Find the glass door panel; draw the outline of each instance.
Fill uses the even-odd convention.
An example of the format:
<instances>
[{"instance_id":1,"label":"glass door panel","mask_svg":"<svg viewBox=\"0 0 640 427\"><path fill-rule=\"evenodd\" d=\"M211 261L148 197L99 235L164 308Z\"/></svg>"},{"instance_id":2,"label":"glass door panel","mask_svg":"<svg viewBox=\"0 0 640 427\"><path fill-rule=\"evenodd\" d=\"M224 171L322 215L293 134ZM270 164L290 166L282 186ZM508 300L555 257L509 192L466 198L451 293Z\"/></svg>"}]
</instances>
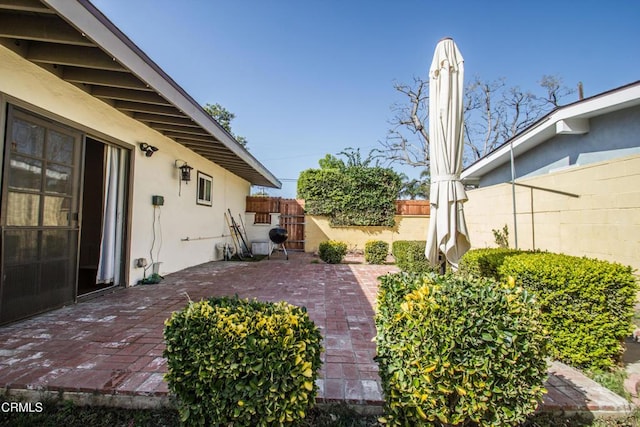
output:
<instances>
[{"instance_id":1,"label":"glass door panel","mask_svg":"<svg viewBox=\"0 0 640 427\"><path fill-rule=\"evenodd\" d=\"M75 131L14 108L10 106L7 122L4 159L5 163L1 205L2 277L0 284L0 323L6 323L72 302L75 298L78 240L78 205L81 135Z\"/></svg>"}]
</instances>

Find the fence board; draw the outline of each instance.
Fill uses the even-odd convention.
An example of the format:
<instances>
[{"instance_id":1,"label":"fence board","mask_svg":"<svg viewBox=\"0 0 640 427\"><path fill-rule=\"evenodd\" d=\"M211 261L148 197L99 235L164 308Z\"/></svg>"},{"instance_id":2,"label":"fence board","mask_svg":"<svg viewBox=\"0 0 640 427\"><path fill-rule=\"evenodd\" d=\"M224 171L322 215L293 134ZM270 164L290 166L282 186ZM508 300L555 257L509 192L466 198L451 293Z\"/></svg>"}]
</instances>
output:
<instances>
[{"instance_id":1,"label":"fence board","mask_svg":"<svg viewBox=\"0 0 640 427\"><path fill-rule=\"evenodd\" d=\"M427 200L396 200L396 215L430 215L430 202Z\"/></svg>"},{"instance_id":2,"label":"fence board","mask_svg":"<svg viewBox=\"0 0 640 427\"><path fill-rule=\"evenodd\" d=\"M300 201L293 199L280 199L280 226L286 229L288 234L288 238L285 244L287 249L297 251L304 251L305 237L305 218L304 209Z\"/></svg>"},{"instance_id":3,"label":"fence board","mask_svg":"<svg viewBox=\"0 0 640 427\"><path fill-rule=\"evenodd\" d=\"M265 213L278 213L280 210L280 202L281 198L277 197L250 196L249 196L246 196L246 212Z\"/></svg>"}]
</instances>

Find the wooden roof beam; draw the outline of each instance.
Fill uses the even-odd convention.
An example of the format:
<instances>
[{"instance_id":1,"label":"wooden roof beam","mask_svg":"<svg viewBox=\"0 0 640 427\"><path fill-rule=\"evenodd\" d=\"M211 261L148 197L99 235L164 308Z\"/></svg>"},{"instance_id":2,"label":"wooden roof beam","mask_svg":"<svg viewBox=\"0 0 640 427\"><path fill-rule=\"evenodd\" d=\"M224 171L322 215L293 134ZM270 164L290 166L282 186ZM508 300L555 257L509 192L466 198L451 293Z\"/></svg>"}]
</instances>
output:
<instances>
[{"instance_id":1,"label":"wooden roof beam","mask_svg":"<svg viewBox=\"0 0 640 427\"><path fill-rule=\"evenodd\" d=\"M129 73L74 67L65 67L62 74L62 78L67 81L77 83L128 89L132 89L146 91L153 91L150 87Z\"/></svg>"},{"instance_id":2,"label":"wooden roof beam","mask_svg":"<svg viewBox=\"0 0 640 427\"><path fill-rule=\"evenodd\" d=\"M29 47L26 59L38 63L44 63L57 65L74 66L88 68L125 72L126 70L113 58L109 56L98 48L82 46L64 45L39 42L32 42Z\"/></svg>"},{"instance_id":3,"label":"wooden roof beam","mask_svg":"<svg viewBox=\"0 0 640 427\"><path fill-rule=\"evenodd\" d=\"M0 0L0 9L16 10L20 11L29 12L45 13L50 14L54 14L56 12L47 7L38 0Z\"/></svg>"},{"instance_id":4,"label":"wooden roof beam","mask_svg":"<svg viewBox=\"0 0 640 427\"><path fill-rule=\"evenodd\" d=\"M172 105L168 101L156 93L147 91L107 87L103 86L94 86L91 91L91 94L96 97L124 101L130 101L157 105L168 106Z\"/></svg>"},{"instance_id":5,"label":"wooden roof beam","mask_svg":"<svg viewBox=\"0 0 640 427\"><path fill-rule=\"evenodd\" d=\"M26 40L38 41L54 43L68 44L80 46L95 46L95 44L57 16L49 15L21 14L0 12L0 36Z\"/></svg>"}]
</instances>

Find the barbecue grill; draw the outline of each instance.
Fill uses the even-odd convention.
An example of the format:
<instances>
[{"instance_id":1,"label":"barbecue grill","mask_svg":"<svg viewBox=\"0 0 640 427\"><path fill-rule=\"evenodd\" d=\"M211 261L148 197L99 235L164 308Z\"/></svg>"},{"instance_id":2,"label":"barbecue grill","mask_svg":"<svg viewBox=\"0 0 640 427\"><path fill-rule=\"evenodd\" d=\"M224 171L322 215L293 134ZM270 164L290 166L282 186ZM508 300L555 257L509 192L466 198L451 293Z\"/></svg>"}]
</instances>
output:
<instances>
[{"instance_id":1,"label":"barbecue grill","mask_svg":"<svg viewBox=\"0 0 640 427\"><path fill-rule=\"evenodd\" d=\"M288 254L286 250L285 243L288 237L288 233L286 229L281 227L274 227L269 232L269 236L270 240L275 244L274 249L283 251L285 255L288 261Z\"/></svg>"}]
</instances>

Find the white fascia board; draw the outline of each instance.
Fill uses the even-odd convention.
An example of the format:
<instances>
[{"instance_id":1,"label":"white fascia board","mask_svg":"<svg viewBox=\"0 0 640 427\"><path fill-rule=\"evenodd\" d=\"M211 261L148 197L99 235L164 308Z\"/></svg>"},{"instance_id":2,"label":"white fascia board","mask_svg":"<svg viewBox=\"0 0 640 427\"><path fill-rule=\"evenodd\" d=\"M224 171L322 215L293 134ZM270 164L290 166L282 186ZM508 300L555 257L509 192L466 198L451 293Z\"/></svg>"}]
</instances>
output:
<instances>
[{"instance_id":1,"label":"white fascia board","mask_svg":"<svg viewBox=\"0 0 640 427\"><path fill-rule=\"evenodd\" d=\"M556 123L556 134L585 134L589 132L589 119L585 118L569 118L565 119L559 120Z\"/></svg>"},{"instance_id":2,"label":"white fascia board","mask_svg":"<svg viewBox=\"0 0 640 427\"><path fill-rule=\"evenodd\" d=\"M510 162L510 152L513 147L514 157L523 153L535 146L555 135L555 129L549 123L549 119L542 121L518 135L488 155L482 158L461 172L461 179L467 181L476 180L485 174L505 163Z\"/></svg>"},{"instance_id":3,"label":"white fascia board","mask_svg":"<svg viewBox=\"0 0 640 427\"><path fill-rule=\"evenodd\" d=\"M155 90L204 129L210 133L250 166L270 181L275 187L280 188L281 184L279 180L211 118L197 103L138 48L134 49L135 45L127 38L128 43L122 40L123 33L117 34L113 31L118 31L114 24L112 29L88 8L99 10L86 0L41 0L67 20L84 34L112 56L113 60L118 62Z\"/></svg>"},{"instance_id":4,"label":"white fascia board","mask_svg":"<svg viewBox=\"0 0 640 427\"><path fill-rule=\"evenodd\" d=\"M472 164L461 173L461 179L469 181L476 180L485 174L509 161L511 145L513 144L514 156L521 154L559 133L567 133L560 131L565 130L564 125L571 124L576 128L574 133L583 133L588 132L589 128L588 118L635 106L640 104L640 81L630 85L561 107L551 113L544 119L536 123L488 155Z\"/></svg>"}]
</instances>

